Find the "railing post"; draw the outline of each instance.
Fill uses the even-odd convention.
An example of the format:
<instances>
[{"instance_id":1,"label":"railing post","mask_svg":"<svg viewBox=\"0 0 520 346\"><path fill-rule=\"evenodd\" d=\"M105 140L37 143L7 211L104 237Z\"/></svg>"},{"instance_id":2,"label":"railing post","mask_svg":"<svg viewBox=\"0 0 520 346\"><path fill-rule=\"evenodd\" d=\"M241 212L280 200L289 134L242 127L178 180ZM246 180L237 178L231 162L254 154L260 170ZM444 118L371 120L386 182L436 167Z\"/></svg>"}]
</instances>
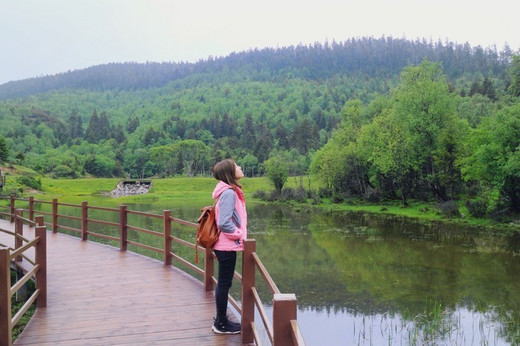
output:
<instances>
[{"instance_id":1,"label":"railing post","mask_svg":"<svg viewBox=\"0 0 520 346\"><path fill-rule=\"evenodd\" d=\"M171 246L171 211L169 210L163 210L163 229L164 245L163 250L164 248L164 264L167 265L172 265Z\"/></svg>"},{"instance_id":2,"label":"railing post","mask_svg":"<svg viewBox=\"0 0 520 346\"><path fill-rule=\"evenodd\" d=\"M205 290L208 291L212 291L213 289L213 279L212 279L214 275L214 264L213 249L211 248L207 248L205 249L204 270L204 280Z\"/></svg>"},{"instance_id":3,"label":"railing post","mask_svg":"<svg viewBox=\"0 0 520 346\"><path fill-rule=\"evenodd\" d=\"M34 196L30 196L29 199L28 205L29 211L29 218L30 220L34 221Z\"/></svg>"},{"instance_id":4,"label":"railing post","mask_svg":"<svg viewBox=\"0 0 520 346\"><path fill-rule=\"evenodd\" d=\"M15 196L16 195L12 194L10 196L10 215L11 213L10 221L11 223L14 222L15 206Z\"/></svg>"},{"instance_id":5,"label":"railing post","mask_svg":"<svg viewBox=\"0 0 520 346\"><path fill-rule=\"evenodd\" d=\"M38 215L40 216L36 216L35 220L36 226L44 226L44 216L42 215Z\"/></svg>"},{"instance_id":6,"label":"railing post","mask_svg":"<svg viewBox=\"0 0 520 346\"><path fill-rule=\"evenodd\" d=\"M11 306L10 291L11 287L10 278L9 250L3 247L0 251L0 345L11 345L12 334L11 327Z\"/></svg>"},{"instance_id":7,"label":"railing post","mask_svg":"<svg viewBox=\"0 0 520 346\"><path fill-rule=\"evenodd\" d=\"M53 199L52 202L52 232L55 233L57 232L58 228L58 201L57 199Z\"/></svg>"},{"instance_id":8,"label":"railing post","mask_svg":"<svg viewBox=\"0 0 520 346\"><path fill-rule=\"evenodd\" d=\"M248 239L244 241L244 246L242 270L242 314L241 318L242 330L242 343L246 344L253 343L254 337L252 323L254 323L254 308L255 304L252 289L255 285L255 276L256 266L254 261L253 254L256 250L256 240L252 239Z\"/></svg>"},{"instance_id":9,"label":"railing post","mask_svg":"<svg viewBox=\"0 0 520 346\"><path fill-rule=\"evenodd\" d=\"M297 302L295 294L289 294L275 293L273 300L273 346L290 345L294 345L291 331L292 327L291 321L297 319Z\"/></svg>"},{"instance_id":10,"label":"railing post","mask_svg":"<svg viewBox=\"0 0 520 346\"><path fill-rule=\"evenodd\" d=\"M85 241L88 239L88 203L87 201L83 201L81 205L81 239Z\"/></svg>"},{"instance_id":11,"label":"railing post","mask_svg":"<svg viewBox=\"0 0 520 346\"><path fill-rule=\"evenodd\" d=\"M37 297L36 304L38 308L47 307L47 256L46 233L46 227L38 225L35 230L35 236L40 238L35 248L35 263L40 266L36 274L36 289L40 290L39 296Z\"/></svg>"},{"instance_id":12,"label":"railing post","mask_svg":"<svg viewBox=\"0 0 520 346\"><path fill-rule=\"evenodd\" d=\"M120 250L122 251L126 251L127 249L127 206L125 205L120 205Z\"/></svg>"},{"instance_id":13,"label":"railing post","mask_svg":"<svg viewBox=\"0 0 520 346\"><path fill-rule=\"evenodd\" d=\"M23 229L23 221L21 218L23 214L23 210L21 209L16 209L15 212L15 249L17 249L23 245L22 243ZM22 256L20 255L15 258L16 263L17 262L21 262L22 260Z\"/></svg>"}]
</instances>

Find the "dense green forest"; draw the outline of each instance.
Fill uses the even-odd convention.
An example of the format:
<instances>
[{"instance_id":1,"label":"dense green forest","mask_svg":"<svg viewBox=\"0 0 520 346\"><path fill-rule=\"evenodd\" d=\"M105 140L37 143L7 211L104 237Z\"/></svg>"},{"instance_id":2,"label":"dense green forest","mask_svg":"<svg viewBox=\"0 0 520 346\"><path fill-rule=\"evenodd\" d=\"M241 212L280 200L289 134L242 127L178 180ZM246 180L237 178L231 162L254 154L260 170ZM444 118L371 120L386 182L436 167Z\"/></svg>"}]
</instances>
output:
<instances>
[{"instance_id":1,"label":"dense green forest","mask_svg":"<svg viewBox=\"0 0 520 346\"><path fill-rule=\"evenodd\" d=\"M156 177L208 174L213 163L225 157L234 157L247 175L274 174L283 177L311 172L322 179L326 188L320 193L339 199L354 195L374 201L383 198L401 199L405 205L410 198L436 199L442 202L464 199L475 216L494 210L520 211L520 58L506 46L502 51L463 44L419 41L383 37L354 39L348 41L247 51L190 63L116 63L0 85L0 161L22 164L40 173L55 177L104 176Z\"/></svg>"}]
</instances>

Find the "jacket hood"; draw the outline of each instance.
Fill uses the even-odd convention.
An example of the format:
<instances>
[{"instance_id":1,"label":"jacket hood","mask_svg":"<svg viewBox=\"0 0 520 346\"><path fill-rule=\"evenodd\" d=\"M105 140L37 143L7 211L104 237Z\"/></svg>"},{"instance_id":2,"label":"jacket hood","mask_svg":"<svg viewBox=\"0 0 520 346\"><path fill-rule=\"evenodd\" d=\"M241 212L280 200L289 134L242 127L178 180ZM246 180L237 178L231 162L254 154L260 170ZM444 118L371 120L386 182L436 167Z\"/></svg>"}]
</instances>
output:
<instances>
[{"instance_id":1,"label":"jacket hood","mask_svg":"<svg viewBox=\"0 0 520 346\"><path fill-rule=\"evenodd\" d=\"M219 181L215 187L212 194L212 198L215 199L219 198L220 194L225 190L232 188L231 186L226 183L222 181Z\"/></svg>"},{"instance_id":2,"label":"jacket hood","mask_svg":"<svg viewBox=\"0 0 520 346\"><path fill-rule=\"evenodd\" d=\"M222 181L219 181L215 187L212 194L212 198L214 199L218 199L222 192L228 189L233 188L232 186ZM242 190L237 186L234 187L234 188L240 200L244 201L244 196Z\"/></svg>"}]
</instances>

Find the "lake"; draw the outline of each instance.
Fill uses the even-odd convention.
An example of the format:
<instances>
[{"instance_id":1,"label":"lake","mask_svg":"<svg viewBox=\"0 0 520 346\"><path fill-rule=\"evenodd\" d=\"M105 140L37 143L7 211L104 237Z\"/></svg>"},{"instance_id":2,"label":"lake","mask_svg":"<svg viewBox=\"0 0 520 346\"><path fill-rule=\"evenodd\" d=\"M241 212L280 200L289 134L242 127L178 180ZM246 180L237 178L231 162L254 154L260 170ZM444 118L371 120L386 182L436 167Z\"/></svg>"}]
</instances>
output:
<instances>
[{"instance_id":1,"label":"lake","mask_svg":"<svg viewBox=\"0 0 520 346\"><path fill-rule=\"evenodd\" d=\"M308 345L405 345L413 344L458 345L505 345L520 343L520 238L519 234L506 236L481 232L477 229L456 227L439 224L426 225L401 218L359 213L335 213L309 209L296 212L284 207L258 206L250 209L250 235L258 240L257 251L282 291L296 293L300 309L298 319Z\"/></svg>"},{"instance_id":2,"label":"lake","mask_svg":"<svg viewBox=\"0 0 520 346\"><path fill-rule=\"evenodd\" d=\"M359 213L326 212L311 208L293 209L283 206L248 203L249 237L257 240L257 252L282 293L295 293L298 300L298 320L307 345L505 345L520 343L520 233L504 235L500 232L483 232L476 228L448 225L440 223L426 224L403 218ZM194 222L200 211L192 205L129 204L128 209L159 213L166 208L172 210L172 216ZM100 199L88 203L92 205L109 205L115 202ZM269 295L263 293L262 297L270 314ZM150 223L140 227L156 227Z\"/></svg>"}]
</instances>

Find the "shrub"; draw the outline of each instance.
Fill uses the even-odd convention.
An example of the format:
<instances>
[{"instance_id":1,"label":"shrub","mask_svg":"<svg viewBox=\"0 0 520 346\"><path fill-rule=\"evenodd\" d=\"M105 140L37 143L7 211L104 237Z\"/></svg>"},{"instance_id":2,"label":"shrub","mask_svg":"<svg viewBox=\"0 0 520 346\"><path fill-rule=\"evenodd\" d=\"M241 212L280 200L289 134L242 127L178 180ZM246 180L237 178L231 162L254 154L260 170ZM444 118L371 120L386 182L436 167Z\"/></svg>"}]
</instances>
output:
<instances>
[{"instance_id":1,"label":"shrub","mask_svg":"<svg viewBox=\"0 0 520 346\"><path fill-rule=\"evenodd\" d=\"M304 203L306 202L308 193L307 192L303 186L299 186L295 191L295 195L294 198L297 202Z\"/></svg>"},{"instance_id":2,"label":"shrub","mask_svg":"<svg viewBox=\"0 0 520 346\"><path fill-rule=\"evenodd\" d=\"M266 200L267 199L267 195L265 191L261 190L258 190L254 192L252 196L254 197L252 198L257 198L262 200Z\"/></svg>"},{"instance_id":3,"label":"shrub","mask_svg":"<svg viewBox=\"0 0 520 346\"><path fill-rule=\"evenodd\" d=\"M467 200L465 204L468 210L468 211L473 217L480 218L484 217L487 213L487 209L488 207L487 202L481 199L469 199L471 200Z\"/></svg>"},{"instance_id":4,"label":"shrub","mask_svg":"<svg viewBox=\"0 0 520 346\"><path fill-rule=\"evenodd\" d=\"M253 193L253 198L258 198L265 201L288 201L293 200L301 203L305 203L309 197L312 200L313 204L317 204L321 202L321 200L315 191L307 190L304 187L300 186L297 188L285 188L280 192L276 190L273 190L268 193L262 190L258 190Z\"/></svg>"},{"instance_id":5,"label":"shrub","mask_svg":"<svg viewBox=\"0 0 520 346\"><path fill-rule=\"evenodd\" d=\"M65 178L69 177L72 178L76 178L76 172L71 168L65 165L59 165L54 168L53 173L53 177L58 178Z\"/></svg>"},{"instance_id":6,"label":"shrub","mask_svg":"<svg viewBox=\"0 0 520 346\"><path fill-rule=\"evenodd\" d=\"M38 190L42 189L41 183L41 179L40 178L36 179L36 178L32 176L25 175L23 176L17 177L17 182L22 185Z\"/></svg>"},{"instance_id":7,"label":"shrub","mask_svg":"<svg viewBox=\"0 0 520 346\"><path fill-rule=\"evenodd\" d=\"M438 207L442 213L444 215L448 217L456 216L460 216L460 211L459 213L457 202L453 200L452 200L444 202L439 202Z\"/></svg>"},{"instance_id":8,"label":"shrub","mask_svg":"<svg viewBox=\"0 0 520 346\"><path fill-rule=\"evenodd\" d=\"M292 188L286 188L282 190L281 194L282 200L290 200L295 199L295 190Z\"/></svg>"},{"instance_id":9,"label":"shrub","mask_svg":"<svg viewBox=\"0 0 520 346\"><path fill-rule=\"evenodd\" d=\"M318 196L321 198L328 198L332 197L333 194L331 189L323 187L320 187L318 191Z\"/></svg>"},{"instance_id":10,"label":"shrub","mask_svg":"<svg viewBox=\"0 0 520 346\"><path fill-rule=\"evenodd\" d=\"M281 200L281 193L276 190L272 190L269 195L267 199L267 201L276 201Z\"/></svg>"},{"instance_id":11,"label":"shrub","mask_svg":"<svg viewBox=\"0 0 520 346\"><path fill-rule=\"evenodd\" d=\"M315 190L311 190L307 191L307 198L311 199L313 205L316 205L321 203L322 201L318 194Z\"/></svg>"},{"instance_id":12,"label":"shrub","mask_svg":"<svg viewBox=\"0 0 520 346\"><path fill-rule=\"evenodd\" d=\"M332 202L335 203L340 203L344 201L344 199L342 195L340 194L335 194L333 195L332 196Z\"/></svg>"},{"instance_id":13,"label":"shrub","mask_svg":"<svg viewBox=\"0 0 520 346\"><path fill-rule=\"evenodd\" d=\"M381 201L382 195L380 191L379 190L369 189L368 189L363 196L366 201L373 203L377 203Z\"/></svg>"}]
</instances>

